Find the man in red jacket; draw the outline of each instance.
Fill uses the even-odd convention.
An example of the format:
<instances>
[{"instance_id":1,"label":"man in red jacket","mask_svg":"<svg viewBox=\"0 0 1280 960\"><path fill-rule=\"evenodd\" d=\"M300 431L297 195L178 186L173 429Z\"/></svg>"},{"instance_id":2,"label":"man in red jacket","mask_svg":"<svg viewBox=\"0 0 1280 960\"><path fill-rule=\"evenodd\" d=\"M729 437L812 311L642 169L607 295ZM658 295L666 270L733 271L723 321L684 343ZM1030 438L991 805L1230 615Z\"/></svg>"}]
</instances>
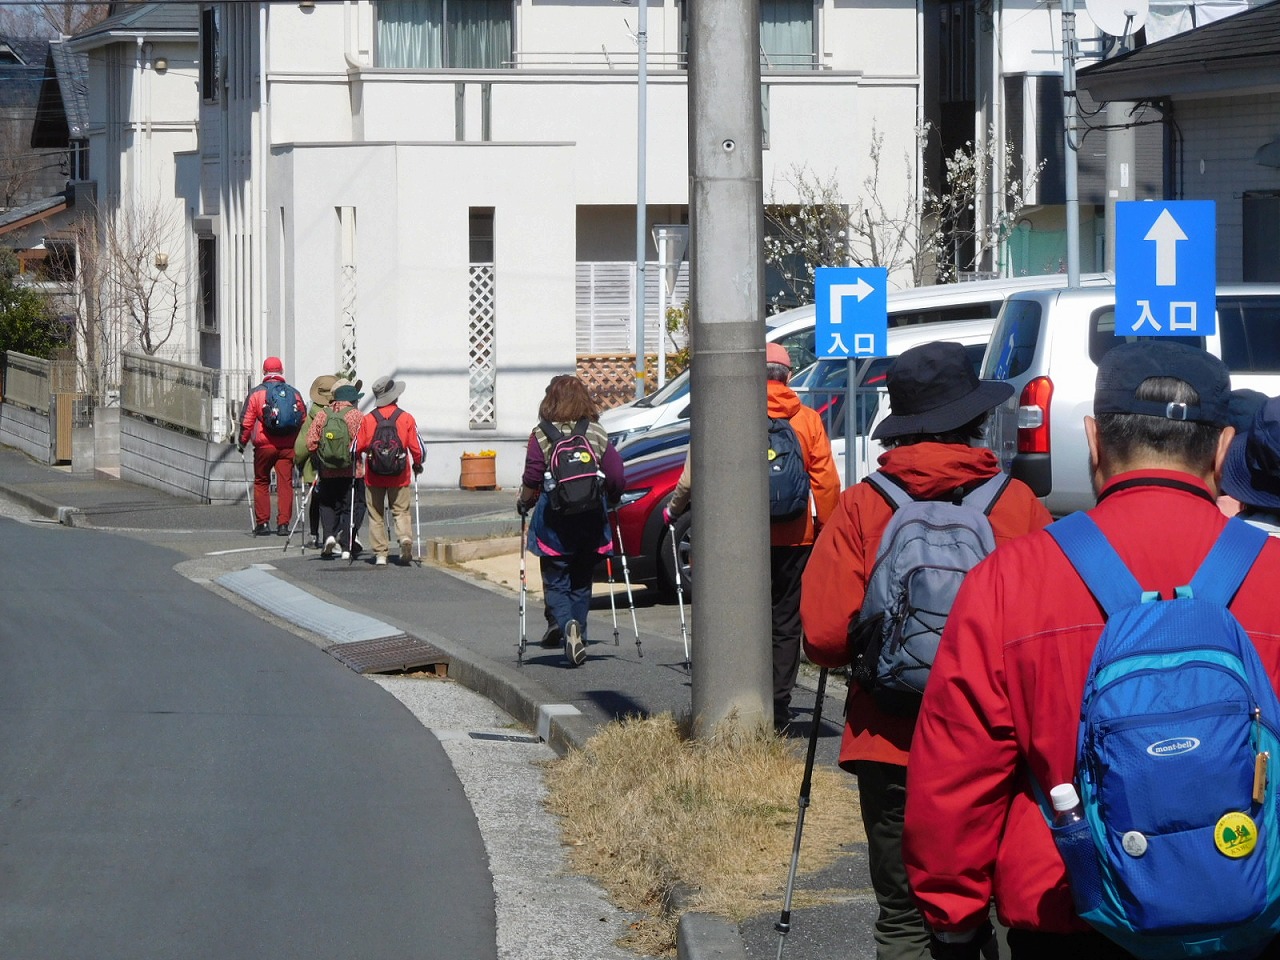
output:
<instances>
[{"instance_id":1,"label":"man in red jacket","mask_svg":"<svg viewBox=\"0 0 1280 960\"><path fill-rule=\"evenodd\" d=\"M410 515L410 475L417 476L423 471L423 452L415 420L409 412L398 407L398 399L407 384L382 376L371 386L376 408L364 416L356 442L356 455L369 457L365 478L368 510L370 518L370 538L376 566L387 566L389 547L384 510L391 509L399 544L399 561L402 566L411 563L415 536ZM399 469L392 473L381 464L388 457L372 449L378 437L378 427L389 423L405 455Z\"/></svg>"},{"instance_id":2,"label":"man in red jacket","mask_svg":"<svg viewBox=\"0 0 1280 960\"><path fill-rule=\"evenodd\" d=\"M1049 533L1040 532L1001 547L968 575L951 611L919 716L909 762L904 859L912 889L934 937L934 958L977 958L977 943L986 937L988 906L993 894L1014 960L1107 959L1130 955L1081 921L1074 910L1064 867L1031 786L1072 781L1085 676L1105 620L1099 605ZM1143 588L1167 597L1189 582L1227 521L1215 504L1218 479L1234 431L1228 425L1229 377L1223 363L1202 350L1171 342L1150 341L1115 345L1099 363L1092 417L1085 417L1092 478L1099 504L1088 513ZM1267 543L1229 607L1254 642L1270 677L1280 677L1280 607L1273 598L1280 576L1280 542Z\"/></svg>"},{"instance_id":3,"label":"man in red jacket","mask_svg":"<svg viewBox=\"0 0 1280 960\"><path fill-rule=\"evenodd\" d=\"M288 536L294 503L293 476L295 442L306 416L306 405L300 393L284 381L282 360L269 356L263 363L263 381L251 390L244 403L237 447L242 456L246 445L251 441L254 448L254 501L255 535L261 536L270 534L271 505L270 488L271 473L275 471L277 484L276 507L277 535ZM272 427L277 420L288 426Z\"/></svg>"},{"instance_id":4,"label":"man in red jacket","mask_svg":"<svg viewBox=\"0 0 1280 960\"><path fill-rule=\"evenodd\" d=\"M889 448L879 459L880 469L918 500L940 499L975 488L1001 471L991 450L974 446L990 411L1013 393L1009 384L979 382L962 345L936 341L911 348L894 361L886 374L891 412L873 434ZM879 908L875 931L878 960L914 960L928 956L929 936L909 892L901 855L902 819L906 801L906 769L915 717L887 713L858 684L851 684L839 765L857 776L861 814L868 838L869 866ZM845 490L832 517L818 538L804 576L801 607L807 655L817 664L835 668L850 663L849 628L857 620L884 532L894 511L874 486L864 481ZM992 507L989 518L997 545L1047 525L1052 518L1027 486L1012 479Z\"/></svg>"}]
</instances>

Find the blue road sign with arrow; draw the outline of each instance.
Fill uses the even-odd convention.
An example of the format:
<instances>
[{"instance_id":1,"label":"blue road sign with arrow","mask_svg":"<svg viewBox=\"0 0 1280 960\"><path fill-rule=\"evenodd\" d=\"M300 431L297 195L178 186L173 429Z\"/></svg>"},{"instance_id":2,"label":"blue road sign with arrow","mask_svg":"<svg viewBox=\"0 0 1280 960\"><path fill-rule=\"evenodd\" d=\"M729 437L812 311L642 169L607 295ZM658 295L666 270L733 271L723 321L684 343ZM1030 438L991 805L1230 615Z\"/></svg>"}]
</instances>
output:
<instances>
[{"instance_id":1,"label":"blue road sign with arrow","mask_svg":"<svg viewBox=\"0 0 1280 960\"><path fill-rule=\"evenodd\" d=\"M1116 301L1115 332L1117 336L1207 336L1216 332L1216 213L1214 201L1131 201L1116 203Z\"/></svg>"},{"instance_id":2,"label":"blue road sign with arrow","mask_svg":"<svg viewBox=\"0 0 1280 960\"><path fill-rule=\"evenodd\" d=\"M882 267L817 267L815 271L815 354L821 358L885 357L887 349L887 269Z\"/></svg>"}]
</instances>

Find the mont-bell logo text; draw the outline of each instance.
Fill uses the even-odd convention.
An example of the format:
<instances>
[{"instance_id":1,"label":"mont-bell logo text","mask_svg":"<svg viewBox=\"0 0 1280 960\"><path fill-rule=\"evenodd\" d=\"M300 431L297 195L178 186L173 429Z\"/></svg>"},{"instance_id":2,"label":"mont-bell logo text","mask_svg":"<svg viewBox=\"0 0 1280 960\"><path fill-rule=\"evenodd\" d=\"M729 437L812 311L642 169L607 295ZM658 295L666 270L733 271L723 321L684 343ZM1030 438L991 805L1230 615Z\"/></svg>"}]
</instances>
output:
<instances>
[{"instance_id":1,"label":"mont-bell logo text","mask_svg":"<svg viewBox=\"0 0 1280 960\"><path fill-rule=\"evenodd\" d=\"M1146 748L1147 753L1155 757L1161 757L1176 756L1188 753L1195 750L1202 744L1198 738L1190 737L1178 737L1155 742Z\"/></svg>"}]
</instances>

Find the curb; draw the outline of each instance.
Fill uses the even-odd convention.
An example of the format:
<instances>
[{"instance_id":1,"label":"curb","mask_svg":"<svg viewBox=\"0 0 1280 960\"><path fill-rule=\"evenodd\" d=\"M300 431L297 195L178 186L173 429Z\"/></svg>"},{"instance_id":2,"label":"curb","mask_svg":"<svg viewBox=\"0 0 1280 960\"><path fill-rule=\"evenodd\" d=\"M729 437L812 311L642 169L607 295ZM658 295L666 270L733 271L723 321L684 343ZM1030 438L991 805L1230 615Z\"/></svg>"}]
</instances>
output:
<instances>
[{"instance_id":1,"label":"curb","mask_svg":"<svg viewBox=\"0 0 1280 960\"><path fill-rule=\"evenodd\" d=\"M90 526L80 508L61 505L37 495L7 484L0 484L0 492L6 497L20 503L29 509L47 518L69 527L81 527Z\"/></svg>"}]
</instances>

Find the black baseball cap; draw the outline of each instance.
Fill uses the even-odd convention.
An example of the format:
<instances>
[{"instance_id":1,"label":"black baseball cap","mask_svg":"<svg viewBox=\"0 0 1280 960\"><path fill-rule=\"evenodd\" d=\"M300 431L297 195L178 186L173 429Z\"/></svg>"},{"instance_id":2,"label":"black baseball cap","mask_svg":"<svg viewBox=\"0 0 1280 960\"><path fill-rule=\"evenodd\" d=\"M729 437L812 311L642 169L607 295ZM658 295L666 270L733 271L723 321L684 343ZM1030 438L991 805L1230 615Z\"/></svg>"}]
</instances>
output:
<instances>
[{"instance_id":1,"label":"black baseball cap","mask_svg":"<svg viewBox=\"0 0 1280 960\"><path fill-rule=\"evenodd\" d=\"M1231 422L1229 371L1222 361L1202 349L1171 341L1145 340L1119 344L1105 354L1098 366L1094 400L1094 414L1135 414L1223 426ZM1135 395L1143 381L1156 377L1168 377L1181 380L1194 389L1200 398L1197 404L1173 403L1138 399Z\"/></svg>"}]
</instances>

